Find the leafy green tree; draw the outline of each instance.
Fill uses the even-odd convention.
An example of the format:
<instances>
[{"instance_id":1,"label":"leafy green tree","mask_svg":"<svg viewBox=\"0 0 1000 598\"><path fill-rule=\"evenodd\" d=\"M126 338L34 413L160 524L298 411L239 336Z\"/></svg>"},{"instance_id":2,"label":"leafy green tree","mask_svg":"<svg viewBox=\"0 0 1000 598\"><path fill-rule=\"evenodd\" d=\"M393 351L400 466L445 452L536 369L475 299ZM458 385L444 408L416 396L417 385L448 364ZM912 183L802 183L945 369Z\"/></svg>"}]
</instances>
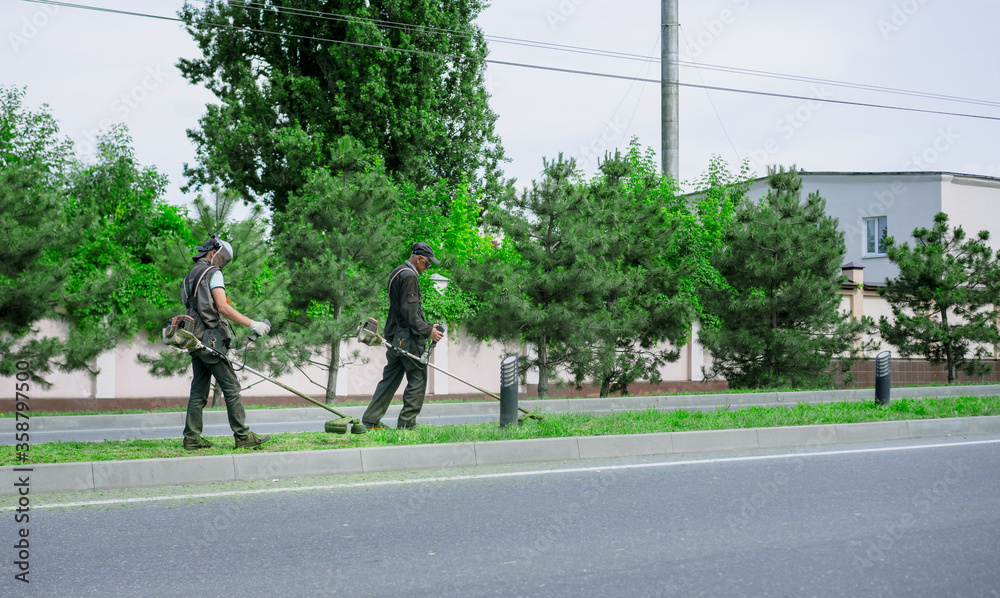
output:
<instances>
[{"instance_id":1,"label":"leafy green tree","mask_svg":"<svg viewBox=\"0 0 1000 598\"><path fill-rule=\"evenodd\" d=\"M162 198L168 179L153 167L144 167L137 162L127 130L123 127L114 127L98 140L98 156L94 163L78 165L69 176L69 189L73 196L66 209L70 219L94 218L81 242L64 255L72 272L67 282L68 294L62 304L72 325L66 353L67 364L74 368L85 368L90 360L143 330L158 328L161 323L144 318L143 314L175 303L173 296L162 291L162 281L154 262L156 258L154 247L160 239L175 238L186 243L192 241L184 210L166 203Z\"/></svg>"},{"instance_id":2,"label":"leafy green tree","mask_svg":"<svg viewBox=\"0 0 1000 598\"><path fill-rule=\"evenodd\" d=\"M867 323L854 321L839 311L841 266L845 250L843 233L837 229L837 219L825 215L825 201L816 191L801 201L801 179L793 169L769 170L769 193L757 203L745 203L737 209L733 224L723 232L722 245L713 252L712 264L724 280L723 288L706 287L703 298L705 311L715 317L718 324L704 327L699 338L715 358L711 374L723 376L734 387L815 386L833 381L830 371L832 359L852 350Z\"/></svg>"},{"instance_id":3,"label":"leafy green tree","mask_svg":"<svg viewBox=\"0 0 1000 598\"><path fill-rule=\"evenodd\" d=\"M486 5L482 0L458 0L439 4L408 0L355 1L310 0L262 4L209 2L200 7L187 2L180 14L202 52L202 58L179 61L179 69L190 82L205 85L219 98L189 135L197 146L198 164L185 169L193 187L219 182L247 197L260 198L276 212L283 211L290 196L304 186L310 173L323 166L340 137L351 136L379 155L388 171L397 181L410 181L419 188L435 184L441 177L454 187L463 176L477 177L477 184L494 187L500 179L499 164L504 158L484 81L487 46L481 29L473 22Z\"/></svg>"},{"instance_id":4,"label":"leafy green tree","mask_svg":"<svg viewBox=\"0 0 1000 598\"><path fill-rule=\"evenodd\" d=\"M668 261L681 271L680 292L692 305L698 318L711 324L713 319L702 307L701 297L704 289L722 289L726 284L712 262L713 253L722 246L724 233L733 222L736 209L745 202L751 181L749 162L745 160L738 173L731 173L725 161L719 156L713 156L706 170L695 182L696 191L688 198L678 197L668 208L671 215L670 222L675 231L674 241L668 248Z\"/></svg>"},{"instance_id":5,"label":"leafy green tree","mask_svg":"<svg viewBox=\"0 0 1000 598\"><path fill-rule=\"evenodd\" d=\"M426 271L420 278L420 285L423 290L423 309L428 321L446 323L450 332L455 333L464 322L473 317L479 305L475 295L457 284L445 284L443 290L434 281L444 279L450 281L455 268L462 267L470 262L486 259L494 254L493 244L482 232L482 221L479 214L483 190L475 188L464 177L456 187L450 187L447 181L441 180L436 185L418 190L408 183L401 186L401 200L398 204L395 226L399 235L403 240L401 256L405 259L405 249L417 242L426 242L433 248L441 264ZM388 299L383 297L383 317L386 313Z\"/></svg>"},{"instance_id":6,"label":"leafy green tree","mask_svg":"<svg viewBox=\"0 0 1000 598\"><path fill-rule=\"evenodd\" d=\"M1000 343L995 308L1000 302L1000 257L988 246L989 231L982 229L975 238L968 238L962 227L949 228L947 215L942 212L935 215L933 228L919 227L913 231L914 244L912 248L906 243L898 244L893 237L886 238L887 252L890 261L899 267L899 276L887 280L880 293L890 304L893 314L893 322L883 316L879 323L880 332L885 341L897 347L902 356L923 355L933 363L946 363L949 383L954 383L959 368L970 376L988 373L991 368L980 361L988 355L987 345Z\"/></svg>"},{"instance_id":7,"label":"leafy green tree","mask_svg":"<svg viewBox=\"0 0 1000 598\"><path fill-rule=\"evenodd\" d=\"M592 183L593 223L607 238L606 253L598 257L615 272L615 284L606 286L580 335L565 347L571 354L578 385L584 378L592 378L599 384L601 397L613 392L626 393L630 384L640 379L656 382L660 380L659 367L679 359L679 351L663 346L668 342L680 345L688 338L692 315L690 301L679 292L681 276L670 260L675 242L674 214L669 210L675 202L677 187L672 179L662 176L651 151L642 154L634 141L627 154L608 155L600 165L600 176Z\"/></svg>"},{"instance_id":8,"label":"leafy green tree","mask_svg":"<svg viewBox=\"0 0 1000 598\"><path fill-rule=\"evenodd\" d=\"M42 319L59 317L55 309L64 294L70 268L60 257L78 241L84 222L70 222L65 212L65 171L72 162L72 142L58 136L58 124L45 107L33 112L23 107L24 90L11 87L0 87L0 235L5 240L0 247L0 376L14 376L17 362L23 360L30 364L33 382L47 385L42 376L54 368L67 369L68 365L61 358L65 351L64 342L58 338L39 336L37 325Z\"/></svg>"},{"instance_id":9,"label":"leafy green tree","mask_svg":"<svg viewBox=\"0 0 1000 598\"><path fill-rule=\"evenodd\" d=\"M475 316L467 322L469 331L478 338L525 341L536 347L537 355L525 361L524 368L537 367L539 372L538 395L544 397L548 395L549 378L558 367L572 365L575 354L566 347L571 340L582 336L591 316L608 288L620 283L621 278L604 259L613 240L600 228L593 225L596 209L585 183L581 182L573 160L563 160L561 153L557 160L545 162L541 181L532 181L532 187L521 194L510 192L498 208L486 212L486 225L503 236L502 245L493 255L472 261L455 271L457 284L474 295L481 302Z\"/></svg>"},{"instance_id":10,"label":"leafy green tree","mask_svg":"<svg viewBox=\"0 0 1000 598\"><path fill-rule=\"evenodd\" d=\"M329 350L330 358L323 366L327 370L326 401L331 404L336 396L336 385L339 368L346 363L340 352L341 341L353 336L359 323L371 314L385 310L379 299L389 270L396 264L404 243L391 224L398 201L396 185L386 173L380 159L369 154L354 139L342 138L332 154L329 167L315 171L300 194L293 194L284 212L276 215L276 246L288 267L291 315L284 335L290 361L294 363L314 362L312 356L317 349Z\"/></svg>"}]
</instances>

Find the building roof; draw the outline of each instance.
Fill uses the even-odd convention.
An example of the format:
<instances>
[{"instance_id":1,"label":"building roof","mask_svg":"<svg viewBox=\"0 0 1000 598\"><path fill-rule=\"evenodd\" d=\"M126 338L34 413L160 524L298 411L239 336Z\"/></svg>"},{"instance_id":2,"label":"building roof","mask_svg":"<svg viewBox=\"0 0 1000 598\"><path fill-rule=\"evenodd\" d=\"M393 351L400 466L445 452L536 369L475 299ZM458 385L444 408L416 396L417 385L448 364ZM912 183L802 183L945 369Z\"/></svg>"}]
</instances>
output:
<instances>
[{"instance_id":1,"label":"building roof","mask_svg":"<svg viewBox=\"0 0 1000 598\"><path fill-rule=\"evenodd\" d=\"M811 171L799 170L798 174L804 176L808 175L819 176L923 176L931 175L942 176L943 175L981 179L1000 182L1000 177L956 172L950 171L882 171L878 172L868 171ZM763 176L752 179L756 182L766 180L768 176Z\"/></svg>"}]
</instances>

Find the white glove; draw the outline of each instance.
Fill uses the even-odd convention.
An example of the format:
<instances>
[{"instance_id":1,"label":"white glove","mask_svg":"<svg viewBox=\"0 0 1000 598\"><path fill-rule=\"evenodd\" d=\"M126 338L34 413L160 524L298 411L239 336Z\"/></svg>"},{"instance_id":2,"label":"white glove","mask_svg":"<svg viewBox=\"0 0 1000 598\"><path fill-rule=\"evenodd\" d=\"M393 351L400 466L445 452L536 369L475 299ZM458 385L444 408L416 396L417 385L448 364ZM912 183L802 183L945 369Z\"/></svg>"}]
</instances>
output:
<instances>
[{"instance_id":1,"label":"white glove","mask_svg":"<svg viewBox=\"0 0 1000 598\"><path fill-rule=\"evenodd\" d=\"M251 321L250 327L255 334L262 335L267 335L270 329L270 325L266 323L258 321Z\"/></svg>"}]
</instances>

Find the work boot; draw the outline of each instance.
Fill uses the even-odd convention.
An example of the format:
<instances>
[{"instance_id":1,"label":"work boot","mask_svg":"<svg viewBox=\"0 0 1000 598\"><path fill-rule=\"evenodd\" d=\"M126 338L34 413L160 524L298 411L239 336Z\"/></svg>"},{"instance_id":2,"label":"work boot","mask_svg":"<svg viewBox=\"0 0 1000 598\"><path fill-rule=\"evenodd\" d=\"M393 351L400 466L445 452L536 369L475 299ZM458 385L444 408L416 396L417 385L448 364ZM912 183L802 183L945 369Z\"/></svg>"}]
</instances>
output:
<instances>
[{"instance_id":1,"label":"work boot","mask_svg":"<svg viewBox=\"0 0 1000 598\"><path fill-rule=\"evenodd\" d=\"M210 448L214 446L214 445L202 437L200 436L194 441L189 441L186 437L183 442L183 446L185 450L192 451L205 448Z\"/></svg>"},{"instance_id":2,"label":"work boot","mask_svg":"<svg viewBox=\"0 0 1000 598\"><path fill-rule=\"evenodd\" d=\"M366 422L362 422L366 429L369 430L387 429L388 428L381 420L378 423L372 424Z\"/></svg>"},{"instance_id":3,"label":"work boot","mask_svg":"<svg viewBox=\"0 0 1000 598\"><path fill-rule=\"evenodd\" d=\"M244 439L235 438L235 448L256 448L270 440L270 435L258 435L251 431L248 433L248 437Z\"/></svg>"},{"instance_id":4,"label":"work boot","mask_svg":"<svg viewBox=\"0 0 1000 598\"><path fill-rule=\"evenodd\" d=\"M400 422L396 425L398 430L409 430L407 431L415 430L420 427L420 424L414 422L412 423L406 423Z\"/></svg>"}]
</instances>

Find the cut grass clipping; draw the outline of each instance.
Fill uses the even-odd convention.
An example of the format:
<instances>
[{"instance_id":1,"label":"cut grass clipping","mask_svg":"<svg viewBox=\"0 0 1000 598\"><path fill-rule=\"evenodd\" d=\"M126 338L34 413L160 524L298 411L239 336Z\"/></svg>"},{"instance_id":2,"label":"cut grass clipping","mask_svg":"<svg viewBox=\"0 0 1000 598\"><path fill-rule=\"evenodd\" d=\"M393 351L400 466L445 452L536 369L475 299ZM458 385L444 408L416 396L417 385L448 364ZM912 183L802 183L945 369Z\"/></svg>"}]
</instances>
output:
<instances>
[{"instance_id":1,"label":"cut grass clipping","mask_svg":"<svg viewBox=\"0 0 1000 598\"><path fill-rule=\"evenodd\" d=\"M990 415L1000 415L1000 396L930 399L899 399L885 407L877 406L873 401L818 404L800 404L794 407L751 407L734 410L723 408L712 411L636 411L605 415L569 414L546 414L543 422L529 421L516 428L500 428L496 423L472 425L424 426L412 431L374 430L364 435L335 435L318 432L271 434L272 440L256 452L279 452L349 448L583 436L593 436L707 430L922 419ZM216 447L192 452L183 450L179 427L177 438L89 442L61 442L30 445L30 463L58 463L233 454L248 451L234 449L233 436L209 437ZM18 461L14 446L0 446L0 466L26 464Z\"/></svg>"}]
</instances>

